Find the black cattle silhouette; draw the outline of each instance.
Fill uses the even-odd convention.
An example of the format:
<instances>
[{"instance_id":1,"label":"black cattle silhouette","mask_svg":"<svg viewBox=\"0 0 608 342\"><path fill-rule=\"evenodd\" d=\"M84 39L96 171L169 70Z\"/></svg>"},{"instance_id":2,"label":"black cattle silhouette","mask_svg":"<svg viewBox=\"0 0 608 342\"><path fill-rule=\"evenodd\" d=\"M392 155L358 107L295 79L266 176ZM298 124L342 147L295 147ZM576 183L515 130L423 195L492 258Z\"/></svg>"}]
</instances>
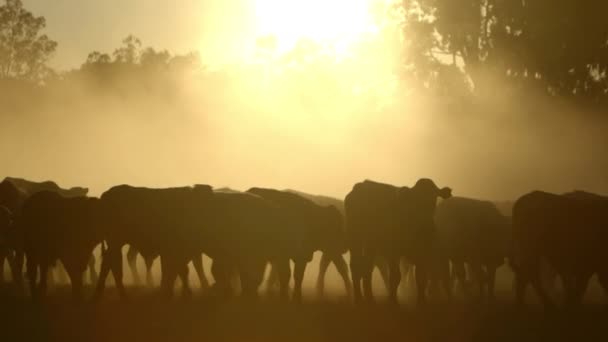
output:
<instances>
[{"instance_id":1,"label":"black cattle silhouette","mask_svg":"<svg viewBox=\"0 0 608 342\"><path fill-rule=\"evenodd\" d=\"M249 193L236 193L214 192L210 186L200 185L189 187L162 189L137 188L125 185L112 188L100 197L108 219L106 223L108 228L105 234L108 248L104 255L96 296L102 295L108 271L112 270L121 296L126 296L122 280L122 257L120 250L126 244L133 246L146 260L161 256L161 290L168 296L172 295L173 284L179 275L186 295L190 293L187 276L187 263L193 260L199 260L204 252L214 260L212 271L218 289L225 293L231 292L229 277L235 270L240 277L244 296L255 296L261 280L260 270L269 262L280 266L282 277L281 286L286 288L289 277L288 240L293 237L281 230L279 221L281 213L274 205L260 197Z\"/></svg>"},{"instance_id":2,"label":"black cattle silhouette","mask_svg":"<svg viewBox=\"0 0 608 342\"><path fill-rule=\"evenodd\" d=\"M608 272L607 268L608 252L605 247L608 242L608 199L600 196L581 192L559 195L539 191L535 191L520 197L513 208L513 238L512 263L516 273L516 299L519 304L523 304L526 286L531 284L547 308L552 307L553 303L540 282L540 260L545 258L561 277L564 285L566 305L575 305L579 304L585 292L589 278L596 272L603 288L608 290Z\"/></svg>"},{"instance_id":3,"label":"black cattle silhouette","mask_svg":"<svg viewBox=\"0 0 608 342\"><path fill-rule=\"evenodd\" d=\"M64 189L58 186L55 182L51 181L35 182L20 178L10 177L6 177L5 180L13 184L24 192L30 196L38 192L45 191L55 192L65 197L82 197L88 195L88 188L78 187L73 187L69 189Z\"/></svg>"},{"instance_id":4,"label":"black cattle silhouette","mask_svg":"<svg viewBox=\"0 0 608 342\"><path fill-rule=\"evenodd\" d=\"M205 248L205 253L213 259L212 273L216 281L216 285L221 292L231 293L230 281L232 272L236 271L240 277L243 295L250 297L257 295L257 290L263 279L265 266L269 263L276 267L280 284L281 297L286 298L288 294L288 289L291 272L289 261L293 254L294 247L299 240L297 236L297 229L289 225L289 217L276 204L250 192L218 191L213 196L212 220L214 227L211 238L216 244L209 244L209 248Z\"/></svg>"},{"instance_id":5,"label":"black cattle silhouette","mask_svg":"<svg viewBox=\"0 0 608 342\"><path fill-rule=\"evenodd\" d=\"M134 283L138 285L141 284L141 277L136 264L137 255L140 255L139 251L133 246L129 246L126 256L127 260L127 264L133 276ZM201 258L195 258L192 260L193 266L198 276L201 288L205 289L209 287L209 282L205 275L204 266ZM146 286L151 287L153 283L153 279L151 270L152 264L156 256L149 256L144 259L146 267ZM214 189L213 192L230 193L239 193L239 191L226 187Z\"/></svg>"},{"instance_id":6,"label":"black cattle silhouette","mask_svg":"<svg viewBox=\"0 0 608 342\"><path fill-rule=\"evenodd\" d=\"M471 277L478 287L480 298L486 293L491 301L494 297L495 272L497 268L502 265L508 256L511 243L511 225L510 218L501 214L497 208L492 202L460 197L452 197L441 202L437 207L435 217L437 228L437 252L451 261L453 275L461 284L465 285L465 263L469 265Z\"/></svg>"},{"instance_id":7,"label":"black cattle silhouette","mask_svg":"<svg viewBox=\"0 0 608 342\"><path fill-rule=\"evenodd\" d=\"M340 275L343 279L347 293L350 297L352 290L352 285L350 276L348 266L344 257L332 260L328 254L322 254L319 266L319 271L316 285L318 294L322 296L324 292L324 288L325 284L324 279L329 265L333 262ZM337 208L343 217L345 217L344 200L322 195L315 195L291 189L285 191L294 193L309 199L319 205L324 206L333 206ZM378 269L388 292L389 287L388 263L383 257L377 257L374 263ZM406 286L413 276L413 267L406 258L402 258L400 263L401 273L406 276L407 282L401 283ZM346 241L344 241L345 251L347 251Z\"/></svg>"},{"instance_id":8,"label":"black cattle silhouette","mask_svg":"<svg viewBox=\"0 0 608 342\"><path fill-rule=\"evenodd\" d=\"M368 181L356 184L351 192L345 197L346 224L351 254L351 271L353 280L355 301L360 301L363 297L361 286L362 281L366 298L372 300L371 276L374 260L378 255L387 258L389 266L389 299L396 304L398 286L401 280L399 265L400 257L405 256L415 264L419 303L425 302L425 291L428 279L427 274L433 256L431 250L435 234L434 219L437 197L451 198L450 188L439 189L431 179L420 179L413 188L399 188L391 185Z\"/></svg>"},{"instance_id":9,"label":"black cattle silhouette","mask_svg":"<svg viewBox=\"0 0 608 342\"><path fill-rule=\"evenodd\" d=\"M320 251L329 259L339 265L340 261L344 262L342 255L345 250L345 243L342 216L337 208L333 206L319 206L311 200L291 192L260 188L251 188L248 192L259 196L277 205L288 218L287 226L283 228L293 234L295 243L290 250L290 257L294 264L294 300L301 300L302 283L306 266L312 259L312 254L316 251Z\"/></svg>"},{"instance_id":10,"label":"black cattle silhouette","mask_svg":"<svg viewBox=\"0 0 608 342\"><path fill-rule=\"evenodd\" d=\"M88 189L80 187L76 187L69 189L64 189L60 187L54 182L50 181L38 182L31 181L20 178L6 177L0 184L0 204L8 208L12 213L16 217L20 216L22 207L25 201L34 194L44 191L49 191L57 193L65 197L77 197L86 196ZM14 260L9 260L9 262L21 271L12 273L18 276L14 280L20 287L21 279L21 275L24 263L24 257L19 238L18 232L14 231L20 229L17 227L13 227L13 239L11 239L11 246L5 246L11 250L4 253L14 255ZM92 254L89 263L89 269L91 282L95 283L97 275L95 268L95 259ZM3 253L0 253L0 263L4 265ZM50 280L53 280L53 272L49 272Z\"/></svg>"},{"instance_id":11,"label":"black cattle silhouette","mask_svg":"<svg viewBox=\"0 0 608 342\"><path fill-rule=\"evenodd\" d=\"M11 266L11 271L14 276L13 280L20 288L22 284L22 272L23 264L23 258L22 245L16 234L10 234L14 231L8 229L13 227L9 227L10 223L6 223L0 238L4 241L0 246L0 276L3 280L4 276L3 270L6 259ZM12 183L4 179L0 184L0 205L3 209L5 215L10 215L10 221L12 221L14 216L20 213L23 203L28 196L22 191L21 191Z\"/></svg>"},{"instance_id":12,"label":"black cattle silhouette","mask_svg":"<svg viewBox=\"0 0 608 342\"><path fill-rule=\"evenodd\" d=\"M347 293L349 297L352 290L352 286L347 263L343 256L343 254L347 252L346 234L341 234L342 240L332 239L331 242L336 244L333 249L338 251L341 250L341 255L325 253L322 254L319 266L319 271L316 284L318 295L323 296L325 285L325 276L329 266L332 262L335 265L336 269L343 280ZM315 195L291 189L286 189L285 191L301 196L310 200L316 204L323 207L332 206L336 208L342 217L342 222L344 219L344 204L343 200L323 195ZM345 231L345 227L341 228Z\"/></svg>"},{"instance_id":13,"label":"black cattle silhouette","mask_svg":"<svg viewBox=\"0 0 608 342\"><path fill-rule=\"evenodd\" d=\"M187 266L180 267L186 260L190 260L196 235L196 229L202 230L204 223L201 219L205 212L205 202L209 200L212 194L211 187L207 186L155 189L144 188L121 185L112 188L102 194L101 198L102 206L106 216L106 229L104 235L107 247L103 257L99 280L97 284L96 297L99 298L103 294L106 278L110 270L113 273L119 293L122 297L126 296L123 283L122 256L121 250L124 245L130 245L141 254L149 267L157 256L161 256L161 266L162 270L161 287L165 293L172 294L174 280L179 275L182 281L185 294L190 294L187 277Z\"/></svg>"},{"instance_id":14,"label":"black cattle silhouette","mask_svg":"<svg viewBox=\"0 0 608 342\"><path fill-rule=\"evenodd\" d=\"M33 195L25 202L20 216L17 223L23 235L23 249L27 257L27 273L31 289L31 295L35 298L43 297L46 293L47 279L47 271L57 260L61 261L69 275L72 286L73 295L78 299L82 294L82 279L94 249L102 240L102 230L103 214L101 210L99 199L83 197L66 198L55 192L47 191L42 191ZM40 273L38 285L38 270Z\"/></svg>"},{"instance_id":15,"label":"black cattle silhouette","mask_svg":"<svg viewBox=\"0 0 608 342\"><path fill-rule=\"evenodd\" d=\"M12 230L13 216L9 209L7 207L0 205L0 284L5 283L4 274L4 264L6 259L8 261L12 274L13 279L16 283L20 279L21 275L17 270L13 253L15 243L14 242L14 235Z\"/></svg>"}]
</instances>

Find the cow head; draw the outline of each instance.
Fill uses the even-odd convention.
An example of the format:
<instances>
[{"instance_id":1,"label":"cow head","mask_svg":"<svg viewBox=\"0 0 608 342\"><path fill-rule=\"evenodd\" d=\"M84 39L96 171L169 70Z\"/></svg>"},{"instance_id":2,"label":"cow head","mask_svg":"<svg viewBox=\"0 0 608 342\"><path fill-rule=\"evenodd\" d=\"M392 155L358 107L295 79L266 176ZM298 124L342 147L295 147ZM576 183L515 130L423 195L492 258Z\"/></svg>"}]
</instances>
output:
<instances>
[{"instance_id":1,"label":"cow head","mask_svg":"<svg viewBox=\"0 0 608 342\"><path fill-rule=\"evenodd\" d=\"M66 192L68 195L68 197L84 197L88 195L89 189L84 187L73 187L66 191Z\"/></svg>"},{"instance_id":2,"label":"cow head","mask_svg":"<svg viewBox=\"0 0 608 342\"><path fill-rule=\"evenodd\" d=\"M26 195L20 190L11 182L7 180L5 180L0 183L0 206L3 206L10 210L11 212L16 213L18 212L25 199Z\"/></svg>"},{"instance_id":3,"label":"cow head","mask_svg":"<svg viewBox=\"0 0 608 342\"><path fill-rule=\"evenodd\" d=\"M448 199L452 196L450 188L438 188L434 182L430 179L422 178L411 188L404 187L399 189L398 195L401 211L407 221L415 225L419 224L426 225L434 225L433 220L438 198Z\"/></svg>"}]
</instances>

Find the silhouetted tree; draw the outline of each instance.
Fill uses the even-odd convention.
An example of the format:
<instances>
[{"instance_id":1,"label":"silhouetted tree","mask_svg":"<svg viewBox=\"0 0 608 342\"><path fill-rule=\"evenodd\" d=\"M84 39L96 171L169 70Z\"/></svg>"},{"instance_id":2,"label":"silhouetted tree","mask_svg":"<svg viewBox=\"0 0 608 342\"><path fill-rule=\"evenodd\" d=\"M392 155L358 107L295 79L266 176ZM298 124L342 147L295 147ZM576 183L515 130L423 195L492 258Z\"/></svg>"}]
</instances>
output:
<instances>
[{"instance_id":1,"label":"silhouetted tree","mask_svg":"<svg viewBox=\"0 0 608 342\"><path fill-rule=\"evenodd\" d=\"M399 5L404 17L404 32L410 59L405 62L412 65L415 74L434 73L439 66L432 63L434 57L443 56L443 63L461 64L471 81L476 93L483 95L483 90L492 91L496 85L487 81L497 77L522 85L536 85L544 89L548 94L590 99L605 97L608 86L606 76L608 65L608 22L604 19L608 9L608 3L600 1L548 0L528 1L495 0L405 0Z\"/></svg>"},{"instance_id":2,"label":"silhouetted tree","mask_svg":"<svg viewBox=\"0 0 608 342\"><path fill-rule=\"evenodd\" d=\"M46 21L44 17L37 17L23 7L21 0L5 0L5 4L0 7L0 79L15 79L39 81L43 80L51 71L47 64L49 58L57 47L57 43L41 33L45 27Z\"/></svg>"}]
</instances>

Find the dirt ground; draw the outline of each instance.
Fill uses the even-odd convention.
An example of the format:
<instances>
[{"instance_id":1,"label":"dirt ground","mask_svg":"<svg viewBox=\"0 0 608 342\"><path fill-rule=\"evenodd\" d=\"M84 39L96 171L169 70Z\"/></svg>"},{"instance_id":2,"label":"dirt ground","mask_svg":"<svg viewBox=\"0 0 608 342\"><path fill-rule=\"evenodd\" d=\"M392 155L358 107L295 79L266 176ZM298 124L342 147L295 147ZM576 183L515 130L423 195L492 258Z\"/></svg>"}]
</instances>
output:
<instances>
[{"instance_id":1,"label":"dirt ground","mask_svg":"<svg viewBox=\"0 0 608 342\"><path fill-rule=\"evenodd\" d=\"M54 289L44 304L34 304L29 297L16 296L4 287L0 292L0 334L2 341L255 341L384 341L403 340L419 342L430 341L608 341L608 308L602 304L587 304L576 312L557 311L548 313L533 304L524 309L515 309L511 300L501 299L493 305L477 304L458 299L450 303L438 300L423 308L407 305L392 308L380 298L374 305L355 306L345 298L334 298L326 301L316 298L306 298L302 304L284 303L275 298L262 297L255 302L247 302L238 298L223 300L199 294L190 299L178 298L169 301L158 297L157 292L141 288L129 288L129 301L120 301L111 287L106 297L99 302L76 303L71 300L67 286Z\"/></svg>"}]
</instances>

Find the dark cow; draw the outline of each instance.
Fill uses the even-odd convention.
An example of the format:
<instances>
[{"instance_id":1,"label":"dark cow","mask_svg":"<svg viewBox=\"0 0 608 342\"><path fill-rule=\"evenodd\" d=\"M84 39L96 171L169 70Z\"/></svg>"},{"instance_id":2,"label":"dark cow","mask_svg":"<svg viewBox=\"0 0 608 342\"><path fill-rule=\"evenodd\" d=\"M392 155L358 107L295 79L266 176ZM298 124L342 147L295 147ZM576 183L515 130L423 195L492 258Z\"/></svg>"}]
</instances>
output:
<instances>
[{"instance_id":1,"label":"dark cow","mask_svg":"<svg viewBox=\"0 0 608 342\"><path fill-rule=\"evenodd\" d=\"M58 186L55 182L51 181L35 182L19 178L10 177L6 177L5 180L15 185L19 189L30 196L38 192L45 191L55 192L65 197L85 197L88 193L88 189L81 187L75 187L68 189L64 189Z\"/></svg>"},{"instance_id":2,"label":"dark cow","mask_svg":"<svg viewBox=\"0 0 608 342\"><path fill-rule=\"evenodd\" d=\"M330 240L334 245L333 249L339 252L339 254L335 254L323 253L320 262L316 285L318 294L322 296L324 292L325 282L325 276L328 268L331 263L335 264L336 269L343 280L347 293L350 295L352 287L347 263L343 255L347 251L346 238L345 234L341 234L341 240L336 239ZM285 192L290 192L308 199L312 201L317 205L325 207L332 206L338 210L343 220L344 216L344 203L342 200L331 197L319 195L314 195L294 190L289 189Z\"/></svg>"},{"instance_id":3,"label":"dark cow","mask_svg":"<svg viewBox=\"0 0 608 342\"><path fill-rule=\"evenodd\" d=\"M162 272L161 285L163 293L171 295L175 280L179 275L184 286L185 294L189 293L187 274L187 262L200 258L204 252L214 260L212 271L218 288L223 291L230 292L229 274L234 270L240 275L244 295L251 296L255 295L260 282L260 271L269 261L279 266L282 277L281 285L286 288L289 277L289 263L287 246L291 245L288 240L293 238L278 228L284 226L278 222L280 213L274 205L258 196L246 193L214 193L210 186L202 185L191 187L164 189L136 188L124 185L110 189L101 196L104 209L110 218L106 235L108 249L104 256L96 296L102 295L107 274L110 270L114 273L120 295L125 296L122 280L122 256L120 251L123 245L129 244L135 247L146 260L160 255Z\"/></svg>"},{"instance_id":4,"label":"dark cow","mask_svg":"<svg viewBox=\"0 0 608 342\"><path fill-rule=\"evenodd\" d=\"M137 285L141 285L142 283L140 274L136 264L137 256L141 254L134 246L130 245L126 254L126 261L133 277L133 282ZM203 263L202 258L196 258L192 260L193 265L198 276L201 288L205 289L209 287L209 282L205 275ZM152 287L154 282L152 274L152 265L157 256L146 255L148 257L143 257L146 269L146 279L145 283L147 287Z\"/></svg>"},{"instance_id":5,"label":"dark cow","mask_svg":"<svg viewBox=\"0 0 608 342\"><path fill-rule=\"evenodd\" d=\"M465 285L465 263L469 265L472 277L479 287L480 298L483 298L486 289L490 299L494 298L495 273L497 268L503 264L508 255L511 242L511 228L510 218L502 215L495 205L491 202L459 197L454 197L443 201L439 204L436 211L435 220L437 227L437 250L452 262L453 274L461 284Z\"/></svg>"},{"instance_id":6,"label":"dark cow","mask_svg":"<svg viewBox=\"0 0 608 342\"><path fill-rule=\"evenodd\" d=\"M320 261L319 272L317 279L317 291L321 296L324 291L324 279L329 265L333 262L344 282L349 296L352 290L352 286L347 263L344 257L332 260L329 255L323 254ZM337 208L343 217L345 217L344 201L342 200L327 196L309 194L295 190L289 189L285 191L294 193L309 199L321 206L327 206L331 205ZM388 292L389 286L388 263L385 258L380 257L375 260L375 265L378 269ZM402 275L406 276L406 282L401 282L405 287L413 277L413 268L406 258L402 258L400 265ZM344 241L345 249L343 253L347 252L346 241Z\"/></svg>"},{"instance_id":7,"label":"dark cow","mask_svg":"<svg viewBox=\"0 0 608 342\"><path fill-rule=\"evenodd\" d=\"M16 274L17 268L15 264L15 259L13 253L12 254L14 244L13 240L14 238L12 230L12 223L13 219L12 214L8 208L0 205L0 284L5 283L4 274L4 264L6 259L8 261L11 269L13 279L18 282L20 278L20 273Z\"/></svg>"},{"instance_id":8,"label":"dark cow","mask_svg":"<svg viewBox=\"0 0 608 342\"><path fill-rule=\"evenodd\" d=\"M5 179L0 184L0 205L8 209L12 214L16 214L20 213L23 204L28 196L25 192L21 190L11 182Z\"/></svg>"},{"instance_id":9,"label":"dark cow","mask_svg":"<svg viewBox=\"0 0 608 342\"><path fill-rule=\"evenodd\" d=\"M21 214L21 210L24 203L27 199L38 192L47 191L55 192L65 197L83 197L88 193L88 189L79 187L75 187L70 189L64 189L60 187L52 181L38 182L29 181L21 178L6 177L0 184L0 205L7 207L16 218ZM21 271L24 263L23 252L19 244L18 232L13 232L14 238L12 240L13 246L9 247L13 250L8 253L14 254L14 265ZM95 282L97 276L94 265L96 260L92 255L89 264L89 269L91 281ZM3 264L5 260L0 257L0 263ZM21 280L21 276L15 279L19 283Z\"/></svg>"},{"instance_id":10,"label":"dark cow","mask_svg":"<svg viewBox=\"0 0 608 342\"><path fill-rule=\"evenodd\" d=\"M236 273L240 277L243 296L248 297L257 296L257 290L263 279L264 271L268 262L275 267L279 278L281 298L286 298L288 294L288 288L291 271L289 263L294 248L300 240L288 224L289 218L279 206L253 193L233 191L218 191L214 193L211 210L211 225L212 229L205 239L207 243L204 253L213 259L211 271L216 281L214 287L223 293L228 294L232 292L231 283L232 276Z\"/></svg>"},{"instance_id":11,"label":"dark cow","mask_svg":"<svg viewBox=\"0 0 608 342\"><path fill-rule=\"evenodd\" d=\"M299 195L290 192L259 188L251 188L248 192L259 196L277 205L287 217L287 226L283 229L293 235L295 244L290 249L290 257L294 262L294 300L301 300L302 283L307 263L312 260L313 252L320 251L331 260L342 260L342 254L345 248L343 233L343 219L338 209L333 206L319 206L312 201Z\"/></svg>"},{"instance_id":12,"label":"dark cow","mask_svg":"<svg viewBox=\"0 0 608 342\"><path fill-rule=\"evenodd\" d=\"M22 270L23 262L21 243L14 231L14 227L10 227L6 222L0 237L4 241L0 245L0 276L2 279L4 275L3 268L6 260L8 260L11 267L12 274L16 275L13 280L20 288L23 275L16 270ZM12 221L15 214L20 213L23 203L28 196L21 191L11 182L5 180L0 183L0 205L3 209L3 216L10 215L5 219Z\"/></svg>"},{"instance_id":13,"label":"dark cow","mask_svg":"<svg viewBox=\"0 0 608 342\"><path fill-rule=\"evenodd\" d=\"M23 235L23 248L27 257L27 272L33 297L37 298L46 294L47 274L48 268L58 260L62 262L71 280L73 294L75 298L80 298L82 291L82 278L91 256L93 250L102 240L102 222L103 218L98 199L82 197L66 198L54 192L42 191L33 195L25 202L20 216L17 223ZM38 271L40 271L40 283L37 285Z\"/></svg>"},{"instance_id":14,"label":"dark cow","mask_svg":"<svg viewBox=\"0 0 608 342\"><path fill-rule=\"evenodd\" d=\"M584 293L590 276L596 272L603 287L608 289L608 272L607 267L608 251L605 247L608 243L608 200L591 194L576 194L557 195L539 191L535 191L521 197L516 203L513 210L513 266L516 272L516 296L518 304L523 304L525 291L528 284L532 285L546 307L551 307L553 304L540 283L540 259L545 258L561 277L566 291L566 305L575 305L579 303Z\"/></svg>"},{"instance_id":15,"label":"dark cow","mask_svg":"<svg viewBox=\"0 0 608 342\"><path fill-rule=\"evenodd\" d=\"M164 292L171 294L173 286L169 286L169 281L174 281L178 274L183 281L185 294L190 294L187 279L187 266L177 269L178 265L191 258L192 249L199 246L193 246L196 229L202 229L201 215L204 215L205 204L212 196L211 187L207 186L160 189L139 188L126 185L112 187L101 195L101 200L103 209L107 217L104 237L107 244L107 250L104 254L96 294L97 299L101 296L105 287L105 281L109 271L113 273L120 296L125 297L122 272L122 247L128 244L140 253L149 268L156 257L161 256L162 277L161 286Z\"/></svg>"},{"instance_id":16,"label":"dark cow","mask_svg":"<svg viewBox=\"0 0 608 342\"><path fill-rule=\"evenodd\" d=\"M432 260L431 250L435 236L434 214L438 197L447 198L452 197L450 188L439 189L431 179L420 179L413 188L400 187L368 181L356 184L351 192L345 197L346 224L351 254L351 271L353 280L355 300L360 301L363 296L361 289L362 281L366 298L372 300L371 276L375 257L380 256L387 258L389 266L389 297L392 303L397 303L397 289L401 279L399 264L401 256L405 256L415 264L419 303L424 303L428 269Z\"/></svg>"},{"instance_id":17,"label":"dark cow","mask_svg":"<svg viewBox=\"0 0 608 342\"><path fill-rule=\"evenodd\" d=\"M138 285L141 284L141 278L136 263L137 256L140 255L139 251L133 246L129 246L126 256L128 266L133 276L134 283ZM205 289L209 287L209 282L205 275L202 257L193 259L192 262L200 282L201 288ZM151 270L152 264L156 256L147 256L144 260L146 267L146 286L151 287L153 283L153 279ZM214 189L214 192L231 193L238 193L238 191L225 187L224 188Z\"/></svg>"}]
</instances>

